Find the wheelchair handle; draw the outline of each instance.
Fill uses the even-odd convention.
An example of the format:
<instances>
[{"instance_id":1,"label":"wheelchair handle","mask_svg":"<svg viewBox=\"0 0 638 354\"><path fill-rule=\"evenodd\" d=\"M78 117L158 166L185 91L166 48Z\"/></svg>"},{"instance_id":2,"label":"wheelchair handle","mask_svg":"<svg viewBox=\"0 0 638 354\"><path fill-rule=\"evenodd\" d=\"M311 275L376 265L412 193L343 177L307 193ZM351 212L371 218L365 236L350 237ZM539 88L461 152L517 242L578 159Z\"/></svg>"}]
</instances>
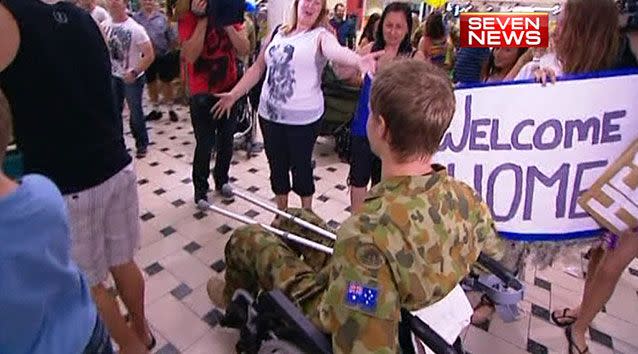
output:
<instances>
[{"instance_id":1,"label":"wheelchair handle","mask_svg":"<svg viewBox=\"0 0 638 354\"><path fill-rule=\"evenodd\" d=\"M461 354L453 346L448 343L436 332L427 324L412 314L406 308L401 308L401 313L402 321L406 323L414 335L430 349L437 354Z\"/></svg>"},{"instance_id":2,"label":"wheelchair handle","mask_svg":"<svg viewBox=\"0 0 638 354\"><path fill-rule=\"evenodd\" d=\"M517 291L523 290L523 284L508 270L501 264L497 261L485 254L481 253L477 261L493 274L495 275L505 283L507 287L511 288Z\"/></svg>"}]
</instances>

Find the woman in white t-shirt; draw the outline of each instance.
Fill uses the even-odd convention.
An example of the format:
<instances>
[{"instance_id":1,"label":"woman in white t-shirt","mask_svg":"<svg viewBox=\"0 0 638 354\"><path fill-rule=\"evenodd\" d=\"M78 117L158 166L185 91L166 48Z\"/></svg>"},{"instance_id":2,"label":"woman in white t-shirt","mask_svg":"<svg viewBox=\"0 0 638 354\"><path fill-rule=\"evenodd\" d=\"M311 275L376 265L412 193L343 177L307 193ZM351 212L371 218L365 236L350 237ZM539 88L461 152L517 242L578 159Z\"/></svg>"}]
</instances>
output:
<instances>
[{"instance_id":1,"label":"woman in white t-shirt","mask_svg":"<svg viewBox=\"0 0 638 354\"><path fill-rule=\"evenodd\" d=\"M327 13L326 0L294 0L290 21L268 36L269 40L264 46L256 62L234 88L228 93L220 95L220 100L213 108L214 117L226 115L235 102L257 84L265 72L266 76L263 86L259 108L260 120L266 153L271 171L271 187L276 196L277 208L282 209L288 208L288 195L291 190L300 196L303 209L311 209L313 196L315 189L311 162L313 149L321 123L320 119L324 112L324 98L321 89L321 81L323 70L328 60L344 65L356 67L365 73L374 70L376 58L383 54L382 52L361 56L340 45L335 36L324 27ZM292 188L289 180L292 172Z\"/></svg>"}]
</instances>

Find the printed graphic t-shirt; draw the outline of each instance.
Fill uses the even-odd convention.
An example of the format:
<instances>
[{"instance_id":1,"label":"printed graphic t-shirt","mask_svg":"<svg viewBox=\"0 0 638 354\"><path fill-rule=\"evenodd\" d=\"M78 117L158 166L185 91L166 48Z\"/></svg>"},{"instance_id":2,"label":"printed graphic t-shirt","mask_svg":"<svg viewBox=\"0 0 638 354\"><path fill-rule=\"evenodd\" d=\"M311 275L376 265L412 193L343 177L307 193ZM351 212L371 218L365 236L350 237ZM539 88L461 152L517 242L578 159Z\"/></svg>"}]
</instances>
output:
<instances>
[{"instance_id":1,"label":"printed graphic t-shirt","mask_svg":"<svg viewBox=\"0 0 638 354\"><path fill-rule=\"evenodd\" d=\"M322 74L327 61L320 49L320 34L329 32L324 28L317 28L309 31L288 36L278 32L265 50L266 72L266 78L264 82L258 112L265 119L278 123L294 125L306 125L317 121L324 114L324 97L321 90Z\"/></svg>"},{"instance_id":2,"label":"printed graphic t-shirt","mask_svg":"<svg viewBox=\"0 0 638 354\"><path fill-rule=\"evenodd\" d=\"M206 35L202 52L194 64L188 64L188 76L190 95L213 93L222 93L231 90L238 81L239 78L236 52L224 28L215 26L210 20L207 26ZM198 18L190 11L178 21L179 39L183 42L190 39L197 25ZM242 31L245 25L241 24L237 24L232 26L238 31Z\"/></svg>"},{"instance_id":3,"label":"printed graphic t-shirt","mask_svg":"<svg viewBox=\"0 0 638 354\"><path fill-rule=\"evenodd\" d=\"M139 24L129 17L126 21L117 23L112 20L108 20L103 23L104 30L109 48L112 66L112 75L122 79L127 72L137 67L142 57L141 45L151 41L144 28ZM142 71L138 76L144 75Z\"/></svg>"}]
</instances>

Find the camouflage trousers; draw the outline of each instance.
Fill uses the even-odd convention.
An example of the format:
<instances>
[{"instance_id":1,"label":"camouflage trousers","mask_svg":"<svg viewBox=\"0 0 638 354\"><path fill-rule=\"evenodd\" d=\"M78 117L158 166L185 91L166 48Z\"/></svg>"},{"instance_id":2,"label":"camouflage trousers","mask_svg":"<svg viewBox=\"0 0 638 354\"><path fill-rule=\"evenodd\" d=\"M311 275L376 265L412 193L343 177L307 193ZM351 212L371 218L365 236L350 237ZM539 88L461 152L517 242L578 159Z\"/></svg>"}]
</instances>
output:
<instances>
[{"instance_id":1,"label":"camouflage trousers","mask_svg":"<svg viewBox=\"0 0 638 354\"><path fill-rule=\"evenodd\" d=\"M225 275L224 302L229 303L236 289L243 289L249 292L254 297L262 290L268 290L278 289L285 293L312 321L318 324L317 304L328 285L329 275L325 266L331 258L328 254L286 241L257 225L251 225L236 229L233 233L225 248L226 270ZM285 220L277 226L282 230L308 239L332 247L334 242L326 238L289 221ZM323 228L328 229L324 221L314 213L298 209L290 209L289 213Z\"/></svg>"}]
</instances>

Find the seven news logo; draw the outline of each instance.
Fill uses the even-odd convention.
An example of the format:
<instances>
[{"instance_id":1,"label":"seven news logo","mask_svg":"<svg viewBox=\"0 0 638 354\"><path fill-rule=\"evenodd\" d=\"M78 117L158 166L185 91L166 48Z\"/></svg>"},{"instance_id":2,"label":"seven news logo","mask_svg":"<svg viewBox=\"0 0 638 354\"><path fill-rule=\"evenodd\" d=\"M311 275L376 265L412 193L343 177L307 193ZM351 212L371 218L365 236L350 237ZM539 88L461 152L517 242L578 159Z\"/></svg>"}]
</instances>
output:
<instances>
[{"instance_id":1,"label":"seven news logo","mask_svg":"<svg viewBox=\"0 0 638 354\"><path fill-rule=\"evenodd\" d=\"M548 47L549 41L549 15L546 13L462 13L460 16L460 39L461 47L483 48L498 47L509 47L513 48L528 47Z\"/></svg>"}]
</instances>

